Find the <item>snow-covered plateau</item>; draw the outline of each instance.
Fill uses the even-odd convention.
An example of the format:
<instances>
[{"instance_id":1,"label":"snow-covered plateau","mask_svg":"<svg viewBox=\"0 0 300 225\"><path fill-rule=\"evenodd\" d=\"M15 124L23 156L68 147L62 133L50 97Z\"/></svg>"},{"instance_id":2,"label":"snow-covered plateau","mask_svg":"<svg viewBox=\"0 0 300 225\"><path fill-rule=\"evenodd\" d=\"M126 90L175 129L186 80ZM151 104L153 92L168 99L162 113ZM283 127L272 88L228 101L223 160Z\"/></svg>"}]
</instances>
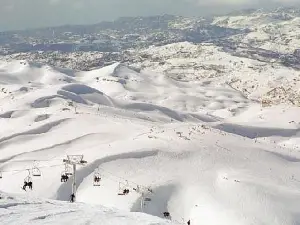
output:
<instances>
[{"instance_id":1,"label":"snow-covered plateau","mask_svg":"<svg viewBox=\"0 0 300 225\"><path fill-rule=\"evenodd\" d=\"M0 217L2 225L21 224L118 224L122 225L149 224L184 224L215 225L300 225L300 151L300 109L295 106L281 104L264 107L260 102L252 100L229 85L222 85L202 79L181 80L150 69L138 70L119 63L90 71L74 71L26 61L0 61L0 178ZM82 155L87 164L77 165L76 182L77 190L75 203L69 202L72 191L72 174L66 182L61 182L61 176L72 171L63 161L69 155ZM32 181L32 188L21 189L25 181ZM125 188L130 192L121 196ZM94 182L95 177L101 178L100 182ZM165 219L164 212L169 212L169 216Z\"/></svg>"}]
</instances>

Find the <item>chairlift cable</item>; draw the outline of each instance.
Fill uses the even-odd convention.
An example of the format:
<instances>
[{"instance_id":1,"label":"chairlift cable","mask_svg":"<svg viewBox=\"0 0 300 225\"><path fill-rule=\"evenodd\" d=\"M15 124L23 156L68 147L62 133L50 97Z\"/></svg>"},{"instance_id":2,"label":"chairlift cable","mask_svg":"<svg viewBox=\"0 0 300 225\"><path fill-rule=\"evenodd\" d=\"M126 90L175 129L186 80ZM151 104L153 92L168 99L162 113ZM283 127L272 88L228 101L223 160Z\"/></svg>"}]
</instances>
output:
<instances>
[{"instance_id":1,"label":"chairlift cable","mask_svg":"<svg viewBox=\"0 0 300 225\"><path fill-rule=\"evenodd\" d=\"M12 173L17 172L14 174L20 173L18 172L23 172L27 170L29 170L32 168L24 168L24 169L8 170L0 170L2 173ZM50 168L55 167L62 166L65 164L56 164L54 165L46 166L42 166L38 167L41 169L42 168Z\"/></svg>"}]
</instances>

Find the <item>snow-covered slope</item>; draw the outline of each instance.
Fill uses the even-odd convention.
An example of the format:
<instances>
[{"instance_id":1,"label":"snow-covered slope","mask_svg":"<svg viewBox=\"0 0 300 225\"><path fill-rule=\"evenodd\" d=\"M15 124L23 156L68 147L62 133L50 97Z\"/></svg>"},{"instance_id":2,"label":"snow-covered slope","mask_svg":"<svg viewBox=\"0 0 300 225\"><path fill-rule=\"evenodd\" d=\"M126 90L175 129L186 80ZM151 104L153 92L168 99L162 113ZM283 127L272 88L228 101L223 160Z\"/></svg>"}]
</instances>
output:
<instances>
[{"instance_id":1,"label":"snow-covered slope","mask_svg":"<svg viewBox=\"0 0 300 225\"><path fill-rule=\"evenodd\" d=\"M299 150L300 143L299 108L282 105L262 109L260 105L248 99L239 92L228 85L220 85L202 80L177 80L169 76L147 70L138 71L120 64L115 64L108 67L87 72L78 72L29 63L22 61L15 61L10 63L2 62L0 68L0 76L2 92L0 100L0 170L2 174L0 181L0 190L7 193L22 194L26 196L13 199L6 198L0 202L0 213L6 224L27 223L31 221L37 223L63 224L73 219L76 224L92 224L99 220L117 224L161 224L161 220L128 212L141 212L163 218L163 212L169 212L171 221L181 225L191 219L191 224L224 225L248 225L252 224L293 225L299 224L300 193ZM58 200L69 201L71 192L71 180L62 184L60 179L62 172L66 170L63 160L68 155L83 154L87 164L79 167L76 178L78 203L74 204L52 201ZM33 178L33 191L20 189L27 176L32 175L34 166L40 169L42 176ZM101 178L100 186L93 186L94 171L99 171ZM125 188L130 190L128 195L117 195ZM112 207L124 211L121 213L111 212ZM51 201L32 200L36 198L47 198ZM57 215L66 212L66 218ZM84 204L99 205L101 206L89 206ZM23 213L28 207L28 214Z\"/></svg>"},{"instance_id":2,"label":"snow-covered slope","mask_svg":"<svg viewBox=\"0 0 300 225\"><path fill-rule=\"evenodd\" d=\"M216 85L229 86L239 91L248 98L253 100L270 102L271 104L288 103L296 106L300 105L300 71L292 68L283 66L275 61L271 62L265 62L258 60L234 55L213 44L207 44L197 45L187 42L179 43L156 47L149 48L142 51L140 55L145 55L144 59L137 59L133 66L145 68L165 74L178 80L187 81L200 81L210 83L214 88Z\"/></svg>"},{"instance_id":3,"label":"snow-covered slope","mask_svg":"<svg viewBox=\"0 0 300 225\"><path fill-rule=\"evenodd\" d=\"M36 199L27 197L15 196L1 194L0 205L0 211L1 223L2 225L13 224L31 225L52 224L60 225L73 224L88 224L92 225L97 224L109 225L113 224L124 225L157 224L155 225L171 224L158 218L136 213L119 212L114 209L110 209L103 207L78 203L71 204L57 201Z\"/></svg>"}]
</instances>

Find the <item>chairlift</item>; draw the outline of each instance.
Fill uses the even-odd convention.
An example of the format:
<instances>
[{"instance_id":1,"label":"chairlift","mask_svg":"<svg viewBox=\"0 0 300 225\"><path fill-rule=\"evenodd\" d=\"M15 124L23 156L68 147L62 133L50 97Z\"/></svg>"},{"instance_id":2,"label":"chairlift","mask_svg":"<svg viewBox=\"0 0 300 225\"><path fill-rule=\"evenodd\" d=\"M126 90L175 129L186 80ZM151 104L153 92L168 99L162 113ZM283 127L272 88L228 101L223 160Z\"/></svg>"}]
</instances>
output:
<instances>
[{"instance_id":1,"label":"chairlift","mask_svg":"<svg viewBox=\"0 0 300 225\"><path fill-rule=\"evenodd\" d=\"M93 187L94 186L100 186L100 183L101 179L99 169L96 169L94 173Z\"/></svg>"},{"instance_id":2,"label":"chairlift","mask_svg":"<svg viewBox=\"0 0 300 225\"><path fill-rule=\"evenodd\" d=\"M37 165L37 163L35 160L34 165L32 169L32 175L37 177L41 176L41 172Z\"/></svg>"},{"instance_id":3,"label":"chairlift","mask_svg":"<svg viewBox=\"0 0 300 225\"><path fill-rule=\"evenodd\" d=\"M168 212L163 212L163 214L165 218L169 218L170 217L170 213Z\"/></svg>"},{"instance_id":4,"label":"chairlift","mask_svg":"<svg viewBox=\"0 0 300 225\"><path fill-rule=\"evenodd\" d=\"M142 192L141 191L141 189L139 185L138 184L136 188L134 188L132 189L138 193Z\"/></svg>"},{"instance_id":5,"label":"chairlift","mask_svg":"<svg viewBox=\"0 0 300 225\"><path fill-rule=\"evenodd\" d=\"M119 182L119 191L118 195L125 195L129 194L129 188L128 190L129 184L128 182L127 179L125 184L121 182Z\"/></svg>"},{"instance_id":6,"label":"chairlift","mask_svg":"<svg viewBox=\"0 0 300 225\"><path fill-rule=\"evenodd\" d=\"M61 174L61 182L67 182L69 178L69 176L67 175L65 171L64 170Z\"/></svg>"},{"instance_id":7,"label":"chairlift","mask_svg":"<svg viewBox=\"0 0 300 225\"><path fill-rule=\"evenodd\" d=\"M147 190L149 193L153 193L153 191L150 185L149 187L148 185Z\"/></svg>"},{"instance_id":8,"label":"chairlift","mask_svg":"<svg viewBox=\"0 0 300 225\"><path fill-rule=\"evenodd\" d=\"M32 180L31 176L27 176L24 180L24 182L28 182L26 183L31 182L32 182Z\"/></svg>"},{"instance_id":9,"label":"chairlift","mask_svg":"<svg viewBox=\"0 0 300 225\"><path fill-rule=\"evenodd\" d=\"M73 175L72 168L67 164L65 164L65 171L64 171L66 175L71 176Z\"/></svg>"},{"instance_id":10,"label":"chairlift","mask_svg":"<svg viewBox=\"0 0 300 225\"><path fill-rule=\"evenodd\" d=\"M88 162L85 160L80 160L81 165L82 164L86 164Z\"/></svg>"},{"instance_id":11,"label":"chairlift","mask_svg":"<svg viewBox=\"0 0 300 225\"><path fill-rule=\"evenodd\" d=\"M25 177L24 182L26 181L27 182L31 182L32 181L31 174L29 169L27 169L28 175Z\"/></svg>"},{"instance_id":12,"label":"chairlift","mask_svg":"<svg viewBox=\"0 0 300 225\"><path fill-rule=\"evenodd\" d=\"M27 171L28 171L28 175L29 176L25 177L24 181L24 185L23 185L22 189L26 191L26 187L29 187L30 190L32 190L33 185L32 179L29 168Z\"/></svg>"},{"instance_id":13,"label":"chairlift","mask_svg":"<svg viewBox=\"0 0 300 225\"><path fill-rule=\"evenodd\" d=\"M144 202L150 202L151 200L151 198L149 197L145 197L145 192L141 192L142 198ZM144 204L145 206L145 203Z\"/></svg>"},{"instance_id":14,"label":"chairlift","mask_svg":"<svg viewBox=\"0 0 300 225\"><path fill-rule=\"evenodd\" d=\"M147 197L143 200L147 202L151 201L151 198Z\"/></svg>"}]
</instances>

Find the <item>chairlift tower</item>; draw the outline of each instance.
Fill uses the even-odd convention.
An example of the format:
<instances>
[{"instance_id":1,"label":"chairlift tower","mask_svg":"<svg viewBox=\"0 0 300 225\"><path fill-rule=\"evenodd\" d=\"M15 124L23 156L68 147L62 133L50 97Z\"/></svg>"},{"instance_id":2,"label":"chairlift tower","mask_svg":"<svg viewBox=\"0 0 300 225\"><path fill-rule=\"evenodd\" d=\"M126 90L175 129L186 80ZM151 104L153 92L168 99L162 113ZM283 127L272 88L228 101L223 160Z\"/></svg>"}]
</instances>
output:
<instances>
[{"instance_id":1,"label":"chairlift tower","mask_svg":"<svg viewBox=\"0 0 300 225\"><path fill-rule=\"evenodd\" d=\"M144 197L145 199L144 194L142 191L141 198L140 206L141 208L141 212L144 212Z\"/></svg>"},{"instance_id":2,"label":"chairlift tower","mask_svg":"<svg viewBox=\"0 0 300 225\"><path fill-rule=\"evenodd\" d=\"M76 198L76 190L77 192L76 185L76 165L84 165L88 162L84 160L83 159L83 155L69 155L68 154L67 159L63 159L63 162L72 166L73 168L73 172L72 189L72 195L74 195L73 201L74 200L75 202Z\"/></svg>"}]
</instances>

